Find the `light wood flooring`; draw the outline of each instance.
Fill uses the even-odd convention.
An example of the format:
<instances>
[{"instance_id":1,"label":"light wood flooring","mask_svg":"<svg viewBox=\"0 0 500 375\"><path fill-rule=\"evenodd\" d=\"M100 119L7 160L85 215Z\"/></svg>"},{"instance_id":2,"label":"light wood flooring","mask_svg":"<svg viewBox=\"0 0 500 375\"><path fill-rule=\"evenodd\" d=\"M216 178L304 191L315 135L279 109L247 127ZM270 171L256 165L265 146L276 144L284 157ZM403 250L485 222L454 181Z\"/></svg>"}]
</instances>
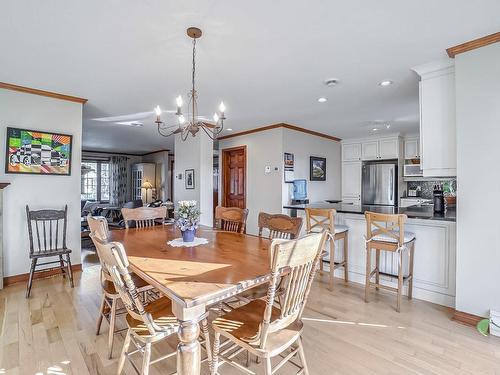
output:
<instances>
[{"instance_id":1,"label":"light wood flooring","mask_svg":"<svg viewBox=\"0 0 500 375\"><path fill-rule=\"evenodd\" d=\"M383 291L371 293L371 303L365 304L363 300L364 289L358 284L345 284L340 280L336 280L334 293L328 290L326 276L314 284L304 318L305 324L304 340L306 356L311 374L500 374L500 338L482 337L474 329L451 321L451 310L419 300L409 301L403 300L401 313L394 312L395 295ZM94 335L100 296L98 267L89 267L76 275L75 288L71 289L66 281L60 276L35 281L30 300L24 299L25 284L17 284L0 291L0 374L115 374L116 362L123 339L117 335L113 360L107 360L106 338L107 326L104 322L101 336ZM154 365L150 374L166 374L175 370L175 360L171 359ZM175 339L156 346L153 356L176 347ZM239 374L227 365L220 369L221 374ZM277 374L293 374L294 367L283 367ZM262 365L254 363L251 367L259 374L263 373ZM128 375L134 373L128 363L125 370ZM208 373L205 365L202 373Z\"/></svg>"}]
</instances>

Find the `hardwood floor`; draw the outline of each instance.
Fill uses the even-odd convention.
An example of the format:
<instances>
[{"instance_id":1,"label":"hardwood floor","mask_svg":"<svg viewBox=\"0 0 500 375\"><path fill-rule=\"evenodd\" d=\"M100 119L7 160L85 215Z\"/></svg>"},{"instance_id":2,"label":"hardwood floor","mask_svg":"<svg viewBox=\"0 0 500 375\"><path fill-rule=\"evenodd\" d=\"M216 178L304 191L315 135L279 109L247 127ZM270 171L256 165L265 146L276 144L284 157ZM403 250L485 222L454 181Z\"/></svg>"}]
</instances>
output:
<instances>
[{"instance_id":1,"label":"hardwood floor","mask_svg":"<svg viewBox=\"0 0 500 375\"><path fill-rule=\"evenodd\" d=\"M395 295L383 291L371 293L370 304L363 303L364 289L356 284L344 285L341 280L336 280L333 293L328 290L327 275L315 282L304 316L305 326L304 341L306 354L311 374L500 374L500 338L480 336L474 329L450 320L452 313L449 309L418 300L409 302L403 298L401 313L395 313ZM24 298L25 284L17 284L0 291L0 374L115 374L116 363L123 340L121 336L116 337L113 360L107 360L106 327L104 322L101 336L94 335L100 298L98 267L88 267L81 273L75 274L75 288L71 289L66 281L59 276L37 281L33 284L32 297L28 300ZM169 373L175 371L175 360L171 359L152 366L151 374ZM176 346L175 340L155 347L153 357ZM225 365L220 370L221 374L233 374L240 373ZM277 374L292 374L294 369L291 365L286 365ZM259 374L263 373L262 363L250 366ZM135 373L127 363L125 369L126 374ZM203 366L204 373L208 373L207 365Z\"/></svg>"}]
</instances>

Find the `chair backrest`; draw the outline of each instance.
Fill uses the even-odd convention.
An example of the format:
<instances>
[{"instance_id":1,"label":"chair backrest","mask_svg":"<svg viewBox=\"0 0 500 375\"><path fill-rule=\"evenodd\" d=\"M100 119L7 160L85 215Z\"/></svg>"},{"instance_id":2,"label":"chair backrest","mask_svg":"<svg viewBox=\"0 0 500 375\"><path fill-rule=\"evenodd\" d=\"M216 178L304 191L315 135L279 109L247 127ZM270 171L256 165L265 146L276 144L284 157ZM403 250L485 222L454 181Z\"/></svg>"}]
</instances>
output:
<instances>
[{"instance_id":1,"label":"chair backrest","mask_svg":"<svg viewBox=\"0 0 500 375\"><path fill-rule=\"evenodd\" d=\"M268 334L284 329L297 320L301 318L318 265L319 259L327 237L327 232L310 234L296 240L285 241L276 238L269 247L272 253L271 280L267 295L266 307L260 329L260 334L257 339L261 349L265 346ZM281 303L279 316L272 320L273 306L277 287L283 288L283 294L280 298Z\"/></svg>"},{"instance_id":2,"label":"chair backrest","mask_svg":"<svg viewBox=\"0 0 500 375\"><path fill-rule=\"evenodd\" d=\"M131 208L122 208L121 210L125 225L126 228L129 228L129 221L135 222L135 226L139 228L147 227L155 225L155 219L165 219L167 214L167 209L164 205L159 207L142 207L130 209Z\"/></svg>"},{"instance_id":3,"label":"chair backrest","mask_svg":"<svg viewBox=\"0 0 500 375\"><path fill-rule=\"evenodd\" d=\"M296 239L299 235L302 224L302 218L295 217L291 217L287 215L281 214L271 214L260 212L258 219L259 232L259 236L262 236L264 228L268 230L268 238L271 239L277 238L286 239Z\"/></svg>"},{"instance_id":4,"label":"chair backrest","mask_svg":"<svg viewBox=\"0 0 500 375\"><path fill-rule=\"evenodd\" d=\"M29 206L26 205L27 222L30 245L30 256L34 254L50 254L59 249L66 249L67 212L67 204L63 210L58 210L46 209L34 211L30 211Z\"/></svg>"},{"instance_id":5,"label":"chair backrest","mask_svg":"<svg viewBox=\"0 0 500 375\"><path fill-rule=\"evenodd\" d=\"M305 207L306 219L306 227L307 233L316 232L320 232L326 229L328 231L333 234L335 233L335 218L336 210L334 209L307 208Z\"/></svg>"},{"instance_id":6,"label":"chair backrest","mask_svg":"<svg viewBox=\"0 0 500 375\"><path fill-rule=\"evenodd\" d=\"M215 212L215 218L217 227L225 231L244 233L248 214L248 209L243 209L236 207L227 207L217 206Z\"/></svg>"},{"instance_id":7,"label":"chair backrest","mask_svg":"<svg viewBox=\"0 0 500 375\"><path fill-rule=\"evenodd\" d=\"M108 224L106 218L99 216L93 216L89 214L87 217L87 222L89 226L90 232L90 236L93 242L96 249L98 249L97 244L95 239L97 238L102 242L107 242L109 235L109 231ZM98 256L101 267L102 274L101 274L104 279L112 282L113 281L99 254L98 250Z\"/></svg>"},{"instance_id":8,"label":"chair backrest","mask_svg":"<svg viewBox=\"0 0 500 375\"><path fill-rule=\"evenodd\" d=\"M161 331L173 330L178 321L173 317L171 323L166 320L165 325L161 327L157 325L151 315L144 310L144 306L140 299L135 285L128 269L129 263L125 250L122 244L117 242L105 242L101 240L95 235L91 234L102 263L107 270L111 277L115 287L128 313L135 319L143 322L145 327L151 335Z\"/></svg>"},{"instance_id":9,"label":"chair backrest","mask_svg":"<svg viewBox=\"0 0 500 375\"><path fill-rule=\"evenodd\" d=\"M365 214L367 230L366 240L370 240L376 236L382 235L394 240L387 242L397 242L399 247L403 246L404 242L404 226L407 216L403 214L383 214L366 211Z\"/></svg>"}]
</instances>

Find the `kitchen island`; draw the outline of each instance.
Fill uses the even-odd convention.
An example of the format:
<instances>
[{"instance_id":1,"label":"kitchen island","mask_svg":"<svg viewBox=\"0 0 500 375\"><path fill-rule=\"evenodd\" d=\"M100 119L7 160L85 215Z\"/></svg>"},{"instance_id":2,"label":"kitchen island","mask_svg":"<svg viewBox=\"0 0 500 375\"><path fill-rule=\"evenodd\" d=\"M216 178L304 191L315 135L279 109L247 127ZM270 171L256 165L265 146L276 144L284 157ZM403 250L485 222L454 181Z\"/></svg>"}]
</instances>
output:
<instances>
[{"instance_id":1,"label":"kitchen island","mask_svg":"<svg viewBox=\"0 0 500 375\"><path fill-rule=\"evenodd\" d=\"M361 206L339 203L318 202L309 204L289 205L283 206L283 212L292 216L305 217L304 211L306 207L317 208L332 208L336 210L336 224L341 224L349 227L348 239L349 243L349 281L365 284L366 258L365 242L366 228L365 211L392 214L404 214L408 216L405 227L405 231L413 232L416 236L416 241L414 271L413 297L455 308L456 220L456 209L450 209L442 214L434 214L432 206L393 207L389 206ZM397 275L398 258L390 253L382 252L380 270L388 274ZM392 286L397 286L397 277L381 276L382 282ZM337 244L335 251L335 258L342 259L341 244ZM335 270L336 277L343 278L343 269ZM408 267L405 266L405 275Z\"/></svg>"}]
</instances>

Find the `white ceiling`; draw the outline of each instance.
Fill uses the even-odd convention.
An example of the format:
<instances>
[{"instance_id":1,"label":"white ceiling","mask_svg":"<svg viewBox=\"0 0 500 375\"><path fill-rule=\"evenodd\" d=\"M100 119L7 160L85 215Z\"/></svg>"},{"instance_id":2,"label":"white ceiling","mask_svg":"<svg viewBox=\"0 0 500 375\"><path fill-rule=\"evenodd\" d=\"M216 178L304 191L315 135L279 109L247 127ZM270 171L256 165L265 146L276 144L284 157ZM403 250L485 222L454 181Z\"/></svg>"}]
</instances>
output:
<instances>
[{"instance_id":1,"label":"white ceiling","mask_svg":"<svg viewBox=\"0 0 500 375\"><path fill-rule=\"evenodd\" d=\"M142 120L145 126L137 128L92 119L151 111L156 103L165 109L174 109L174 97L189 90L191 63L191 41L184 32L188 26L199 26L205 33L197 46L199 114L210 116L222 98L227 106L227 126L237 131L281 122L285 122L344 138L369 135L374 121L389 121L392 131L415 132L418 124L418 80L409 67L446 57L445 48L500 30L500 0L442 0L404 1L400 0L246 1L225 0L181 1L151 0L92 0L78 1L56 0L1 0L0 5L0 81L89 98L84 108L84 149L141 152L174 147L172 140L157 136L152 115ZM321 83L330 77L338 78L341 84L331 89ZM381 87L377 83L386 79L394 80L393 86ZM328 96L328 102L323 104L316 102L319 96Z\"/></svg>"}]
</instances>

